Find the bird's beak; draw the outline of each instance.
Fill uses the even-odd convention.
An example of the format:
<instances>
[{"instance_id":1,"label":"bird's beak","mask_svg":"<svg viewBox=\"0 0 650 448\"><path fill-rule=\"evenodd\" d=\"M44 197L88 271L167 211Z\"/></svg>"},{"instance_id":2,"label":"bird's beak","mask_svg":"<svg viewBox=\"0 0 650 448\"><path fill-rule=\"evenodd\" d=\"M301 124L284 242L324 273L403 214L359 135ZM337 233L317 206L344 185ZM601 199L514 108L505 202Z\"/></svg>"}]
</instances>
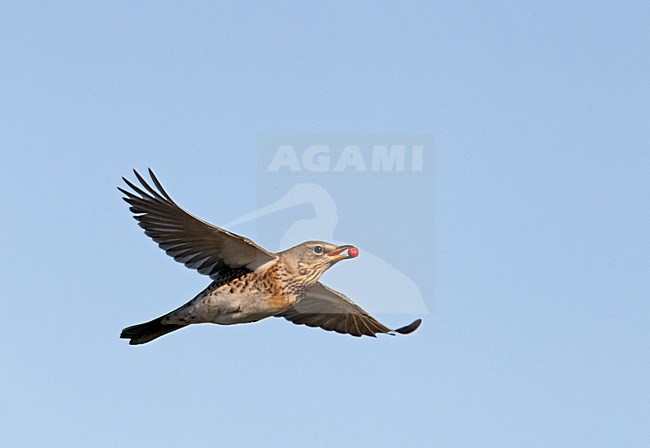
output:
<instances>
[{"instance_id":1,"label":"bird's beak","mask_svg":"<svg viewBox=\"0 0 650 448\"><path fill-rule=\"evenodd\" d=\"M358 249L354 246L350 245L342 245L326 253L334 262L339 261L344 259L355 258L359 253Z\"/></svg>"}]
</instances>

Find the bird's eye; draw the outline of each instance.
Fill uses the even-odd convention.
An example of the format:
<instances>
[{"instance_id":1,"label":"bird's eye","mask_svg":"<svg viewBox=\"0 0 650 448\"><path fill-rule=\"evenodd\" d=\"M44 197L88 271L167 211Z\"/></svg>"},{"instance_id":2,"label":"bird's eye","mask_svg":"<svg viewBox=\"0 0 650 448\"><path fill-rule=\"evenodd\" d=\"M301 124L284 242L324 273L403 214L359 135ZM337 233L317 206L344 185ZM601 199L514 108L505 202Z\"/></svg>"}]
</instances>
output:
<instances>
[{"instance_id":1,"label":"bird's eye","mask_svg":"<svg viewBox=\"0 0 650 448\"><path fill-rule=\"evenodd\" d=\"M322 246L318 245L317 245L313 247L313 252L318 255L322 254L323 252L324 251Z\"/></svg>"}]
</instances>

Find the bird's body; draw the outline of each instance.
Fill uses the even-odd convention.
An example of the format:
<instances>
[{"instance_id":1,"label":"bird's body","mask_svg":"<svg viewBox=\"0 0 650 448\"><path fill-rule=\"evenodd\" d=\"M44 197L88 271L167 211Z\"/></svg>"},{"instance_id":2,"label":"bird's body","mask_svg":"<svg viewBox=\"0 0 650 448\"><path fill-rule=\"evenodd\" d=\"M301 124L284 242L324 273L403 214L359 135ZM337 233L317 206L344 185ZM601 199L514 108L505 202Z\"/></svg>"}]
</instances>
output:
<instances>
[{"instance_id":1,"label":"bird's body","mask_svg":"<svg viewBox=\"0 0 650 448\"><path fill-rule=\"evenodd\" d=\"M271 300L273 296L263 289L259 277L250 272L227 283L214 282L210 285L196 297L186 304L165 316L162 323L177 324L212 323L224 325L253 322L274 315L284 308Z\"/></svg>"},{"instance_id":2,"label":"bird's body","mask_svg":"<svg viewBox=\"0 0 650 448\"><path fill-rule=\"evenodd\" d=\"M293 284L288 281L288 276L283 272L282 265L274 262L269 265L264 265L254 271L246 272L241 275L215 281L193 299L181 307L165 316L162 323L176 324L213 323L225 325L254 322L280 313L298 301L305 294L305 289Z\"/></svg>"},{"instance_id":3,"label":"bird's body","mask_svg":"<svg viewBox=\"0 0 650 448\"><path fill-rule=\"evenodd\" d=\"M124 180L137 194L120 189L146 234L156 241L163 250L185 265L211 277L213 282L194 298L179 308L152 321L125 328L120 337L129 339L132 345L145 343L190 324L211 323L226 325L254 322L271 316L282 317L293 322L358 336L364 335L373 336L377 333L410 333L420 325L420 319L401 329L392 330L378 322L345 296L321 284L318 280L325 271L340 260L357 257L359 251L351 245L338 246L325 242L309 241L276 254L264 250L249 240L204 222L184 211L173 202L150 170L156 191L136 172L136 176L147 192Z\"/></svg>"}]
</instances>

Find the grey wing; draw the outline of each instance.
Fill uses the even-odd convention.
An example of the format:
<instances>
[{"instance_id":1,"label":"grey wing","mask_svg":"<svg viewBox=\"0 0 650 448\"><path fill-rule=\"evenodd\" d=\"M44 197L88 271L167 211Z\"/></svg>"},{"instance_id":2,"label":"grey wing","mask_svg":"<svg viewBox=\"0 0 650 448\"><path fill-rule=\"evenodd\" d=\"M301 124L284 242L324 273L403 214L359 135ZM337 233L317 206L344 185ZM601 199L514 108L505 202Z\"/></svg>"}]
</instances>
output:
<instances>
[{"instance_id":1,"label":"grey wing","mask_svg":"<svg viewBox=\"0 0 650 448\"><path fill-rule=\"evenodd\" d=\"M395 334L393 333L408 334L416 330L422 322L420 318L408 325L394 330L387 327L374 318L342 293L334 290L319 282L307 291L306 296L287 310L277 315L286 319L297 325L306 325L312 327L319 327L328 331L334 331L359 337L365 335L374 337L380 333Z\"/></svg>"},{"instance_id":2,"label":"grey wing","mask_svg":"<svg viewBox=\"0 0 650 448\"><path fill-rule=\"evenodd\" d=\"M133 192L119 188L139 224L152 239L169 255L186 266L215 279L219 278L224 272L234 269L245 268L253 270L265 263L276 259L275 255L263 249L250 240L207 223L190 214L177 205L165 191L153 172L149 168L149 174L156 188L152 188L137 171L133 170L144 191L125 178L123 179Z\"/></svg>"}]
</instances>

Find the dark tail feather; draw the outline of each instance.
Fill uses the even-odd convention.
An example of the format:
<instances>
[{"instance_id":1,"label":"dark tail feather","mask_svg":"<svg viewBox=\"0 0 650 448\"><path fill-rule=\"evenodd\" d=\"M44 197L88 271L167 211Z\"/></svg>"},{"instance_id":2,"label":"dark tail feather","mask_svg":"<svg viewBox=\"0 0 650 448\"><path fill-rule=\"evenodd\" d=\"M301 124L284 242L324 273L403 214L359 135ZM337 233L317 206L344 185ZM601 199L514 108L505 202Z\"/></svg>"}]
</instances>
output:
<instances>
[{"instance_id":1,"label":"dark tail feather","mask_svg":"<svg viewBox=\"0 0 650 448\"><path fill-rule=\"evenodd\" d=\"M162 324L162 317L161 317L145 323L128 327L122 330L120 338L126 339L130 339L129 345L137 345L149 342L157 338L186 326L187 325L167 324Z\"/></svg>"}]
</instances>

